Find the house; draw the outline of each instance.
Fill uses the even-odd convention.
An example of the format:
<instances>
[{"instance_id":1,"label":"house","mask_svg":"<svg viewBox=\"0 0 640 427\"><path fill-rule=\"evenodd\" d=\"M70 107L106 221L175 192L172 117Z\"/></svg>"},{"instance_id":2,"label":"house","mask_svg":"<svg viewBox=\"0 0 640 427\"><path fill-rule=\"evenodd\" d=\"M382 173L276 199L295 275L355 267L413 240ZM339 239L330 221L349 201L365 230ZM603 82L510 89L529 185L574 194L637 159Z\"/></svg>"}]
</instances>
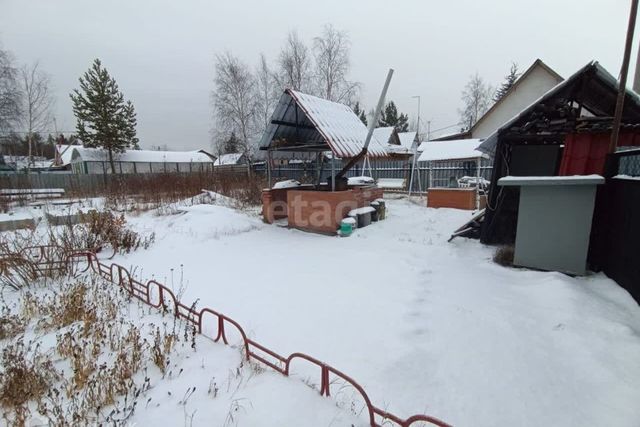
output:
<instances>
[{"instance_id":1,"label":"house","mask_svg":"<svg viewBox=\"0 0 640 427\"><path fill-rule=\"evenodd\" d=\"M488 206L481 230L482 243L512 243L515 239L519 194L517 189L499 186L497 181L506 176L548 176L604 174L618 89L618 81L597 62L593 61L584 66L570 77L557 85L515 115L481 143L478 149L494 158L494 165L489 192ZM640 146L640 97L627 89L623 113L619 146Z\"/></svg>"},{"instance_id":2,"label":"house","mask_svg":"<svg viewBox=\"0 0 640 427\"><path fill-rule=\"evenodd\" d=\"M189 151L185 152L145 150L127 150L121 153L114 153L113 158L117 173L127 174L132 173L154 173L210 171L213 167L213 156L203 151ZM76 173L85 174L105 174L112 173L108 151L100 148L90 148L79 146L71 146L70 160L71 170ZM62 156L64 162L66 152Z\"/></svg>"},{"instance_id":3,"label":"house","mask_svg":"<svg viewBox=\"0 0 640 427\"><path fill-rule=\"evenodd\" d=\"M398 133L399 140L401 146L405 147L408 151L412 153L419 144L418 133L415 131L406 132Z\"/></svg>"},{"instance_id":4,"label":"house","mask_svg":"<svg viewBox=\"0 0 640 427\"><path fill-rule=\"evenodd\" d=\"M374 137L379 141L386 144L396 146L401 146L399 135L395 127L391 126L392 127L383 127L375 128L373 132Z\"/></svg>"},{"instance_id":5,"label":"house","mask_svg":"<svg viewBox=\"0 0 640 427\"><path fill-rule=\"evenodd\" d=\"M540 59L536 59L532 65L521 75L503 97L492 105L485 113L469 130L445 136L434 140L453 140L471 138L487 138L511 118L537 99L561 82L563 78Z\"/></svg>"},{"instance_id":6,"label":"house","mask_svg":"<svg viewBox=\"0 0 640 427\"><path fill-rule=\"evenodd\" d=\"M220 154L214 162L214 167L221 166L225 166L240 165L247 164L247 160L246 156L242 153L228 153L226 154Z\"/></svg>"}]
</instances>

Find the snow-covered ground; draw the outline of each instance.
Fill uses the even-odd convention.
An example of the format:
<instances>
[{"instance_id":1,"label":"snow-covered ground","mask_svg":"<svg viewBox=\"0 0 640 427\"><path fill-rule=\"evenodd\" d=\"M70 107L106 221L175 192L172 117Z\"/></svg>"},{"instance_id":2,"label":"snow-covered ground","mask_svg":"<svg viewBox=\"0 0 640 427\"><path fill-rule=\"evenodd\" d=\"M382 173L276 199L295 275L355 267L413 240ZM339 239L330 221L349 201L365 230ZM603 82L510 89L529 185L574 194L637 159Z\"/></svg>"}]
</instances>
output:
<instances>
[{"instance_id":1,"label":"snow-covered ground","mask_svg":"<svg viewBox=\"0 0 640 427\"><path fill-rule=\"evenodd\" d=\"M458 426L536 425L637 426L640 415L640 309L627 292L600 273L577 279L562 274L501 267L491 261L493 249L473 240L457 239L447 244L449 234L469 217L469 212L446 209L429 209L413 200L388 200L388 219L356 232L349 238L329 237L263 224L256 212L244 213L225 206L203 205L187 207L175 215L157 216L151 212L128 218L136 230L157 235L151 248L114 259L121 265L142 267L142 275L184 290L183 300L220 311L240 322L252 338L284 355L297 351L308 353L351 375L364 386L375 404L403 417L424 412ZM262 405L285 404L288 398L273 392L254 397L246 411L247 415ZM262 425L266 418L257 416L240 425ZM315 412L304 418L313 420Z\"/></svg>"},{"instance_id":2,"label":"snow-covered ground","mask_svg":"<svg viewBox=\"0 0 640 427\"><path fill-rule=\"evenodd\" d=\"M338 407L335 401L320 398L317 392L300 381L289 379L245 360L241 348L216 344L204 337L192 334L192 329L180 321L136 302L129 302L124 294L113 284L98 279L97 287L86 277L82 283L91 289L84 300L87 306L97 310L98 324L81 320L65 325L58 325L52 315L42 314L29 318L29 324L19 334L0 339L0 360L13 360L4 353L21 341L27 349L25 359L46 366L46 370L64 373L64 380L56 380L50 386L56 397L43 397L48 413L41 413L32 399L29 404L30 413L25 421L28 426L62 425L58 414L70 425L175 426L280 426L300 425L325 427L331 425L366 426L349 407ZM74 345L94 349L83 353L77 346L73 351L75 358L95 361L88 384L105 369L110 372L120 359L115 355L126 356L123 368L131 367L133 339L129 339L132 328L140 332L141 364L131 377L136 385L128 387L129 396L120 395L115 406L102 407L92 399L88 387L74 388L77 371L69 356L62 356L59 351L64 336L71 333L75 338ZM39 309L52 306L51 294L68 294L77 279L43 286L35 283L23 292L3 289L1 303L3 319L9 314L25 316L26 300L37 301ZM164 374L152 361L154 336L156 329L162 334L175 334L171 350L166 353L167 367ZM13 407L2 405L0 409L1 425L22 425L6 423L15 417ZM72 414L88 403L99 407L85 411L89 414L81 422L74 420ZM10 367L2 363L0 367L0 392L4 393L3 376ZM105 309L110 302L115 302L116 310ZM92 362L84 362L78 366L89 367ZM119 350L109 349L113 342ZM51 361L52 365L45 365L44 358ZM64 390L72 390L73 398ZM138 403L132 411L133 399ZM96 341L94 334L102 338ZM14 395L20 392L12 389Z\"/></svg>"}]
</instances>

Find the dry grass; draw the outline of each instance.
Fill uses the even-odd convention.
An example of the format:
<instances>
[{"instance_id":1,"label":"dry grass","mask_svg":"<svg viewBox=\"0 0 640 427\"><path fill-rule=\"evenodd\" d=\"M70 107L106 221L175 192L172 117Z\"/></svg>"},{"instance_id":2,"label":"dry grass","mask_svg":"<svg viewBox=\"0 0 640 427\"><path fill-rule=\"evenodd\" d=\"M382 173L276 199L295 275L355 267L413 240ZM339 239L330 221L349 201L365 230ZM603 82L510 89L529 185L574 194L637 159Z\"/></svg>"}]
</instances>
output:
<instances>
[{"instance_id":1,"label":"dry grass","mask_svg":"<svg viewBox=\"0 0 640 427\"><path fill-rule=\"evenodd\" d=\"M110 211L97 212L92 211L84 215L84 223L59 227L50 227L48 231L49 243L59 246L69 253L83 249L87 249L98 252L107 246L112 248L115 253L127 253L140 248L148 248L155 239L154 233L144 237L127 227L126 220L123 214L117 215Z\"/></svg>"},{"instance_id":2,"label":"dry grass","mask_svg":"<svg viewBox=\"0 0 640 427\"><path fill-rule=\"evenodd\" d=\"M0 380L0 404L5 408L19 408L18 413L19 418L25 404L32 400L38 400L43 397L58 378L58 374L53 366L53 362L46 354L40 353L37 349L33 350L25 345L21 338L13 343L8 345L3 349L1 359L3 370Z\"/></svg>"},{"instance_id":3,"label":"dry grass","mask_svg":"<svg viewBox=\"0 0 640 427\"><path fill-rule=\"evenodd\" d=\"M198 195L204 188L234 198L241 207L256 206L260 204L261 189L266 185L264 177L254 174L249 175L244 171L237 170L181 174L176 173L127 175L109 176L104 187L90 190L78 189L68 189L67 194L72 197L105 197L107 207L115 210L138 211L143 211L160 208Z\"/></svg>"},{"instance_id":4,"label":"dry grass","mask_svg":"<svg viewBox=\"0 0 640 427\"><path fill-rule=\"evenodd\" d=\"M54 286L35 286L23 292L12 308L3 300L0 321L0 340L12 338L16 342L4 345L0 367L0 401L3 419L7 425L23 426L36 412L51 425L122 424L133 414L138 399L150 386L149 369L158 368L163 377L170 365L169 358L178 345L183 348L196 347L189 334L185 340L175 332L182 325L175 319L173 329L153 324L141 324L128 320L130 297L123 289L92 276L84 276L78 280L59 283ZM37 338L25 344L24 336L26 328L40 336L55 334L55 345L44 352ZM185 331L191 331L191 325L185 322Z\"/></svg>"}]
</instances>

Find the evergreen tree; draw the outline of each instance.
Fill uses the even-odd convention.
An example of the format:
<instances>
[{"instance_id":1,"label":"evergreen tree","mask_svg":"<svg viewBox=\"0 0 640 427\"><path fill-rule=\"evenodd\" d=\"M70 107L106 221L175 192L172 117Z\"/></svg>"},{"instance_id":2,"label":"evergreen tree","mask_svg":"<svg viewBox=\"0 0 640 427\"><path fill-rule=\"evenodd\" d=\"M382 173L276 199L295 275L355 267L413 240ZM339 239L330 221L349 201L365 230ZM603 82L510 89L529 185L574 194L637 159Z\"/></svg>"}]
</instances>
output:
<instances>
[{"instance_id":1,"label":"evergreen tree","mask_svg":"<svg viewBox=\"0 0 640 427\"><path fill-rule=\"evenodd\" d=\"M222 147L221 154L228 154L237 153L241 152L241 142L240 140L233 131L227 140L223 141Z\"/></svg>"},{"instance_id":2,"label":"evergreen tree","mask_svg":"<svg viewBox=\"0 0 640 427\"><path fill-rule=\"evenodd\" d=\"M494 96L494 102L499 101L509 90L514 84L521 75L518 71L518 66L516 63L512 63L509 74L506 76L504 81Z\"/></svg>"},{"instance_id":3,"label":"evergreen tree","mask_svg":"<svg viewBox=\"0 0 640 427\"><path fill-rule=\"evenodd\" d=\"M408 131L409 124L408 123L408 115L402 113L398 114L397 108L394 102L390 101L385 107L380 118L378 122L378 127L388 127L393 126L399 132L404 132Z\"/></svg>"},{"instance_id":4,"label":"evergreen tree","mask_svg":"<svg viewBox=\"0 0 640 427\"><path fill-rule=\"evenodd\" d=\"M368 123L366 115L364 111L365 110L360 107L359 101L358 103L357 101L353 108L353 112L358 116L365 126L368 126Z\"/></svg>"},{"instance_id":5,"label":"evergreen tree","mask_svg":"<svg viewBox=\"0 0 640 427\"><path fill-rule=\"evenodd\" d=\"M77 119L77 135L83 142L86 147L99 147L108 151L110 165L113 173L115 173L113 154L125 151L128 148L138 148L138 139L136 135L136 115L132 101L126 101L116 82L102 66L100 60L96 59L91 67L79 80L81 90L75 89L70 95L73 105L73 112Z\"/></svg>"}]
</instances>

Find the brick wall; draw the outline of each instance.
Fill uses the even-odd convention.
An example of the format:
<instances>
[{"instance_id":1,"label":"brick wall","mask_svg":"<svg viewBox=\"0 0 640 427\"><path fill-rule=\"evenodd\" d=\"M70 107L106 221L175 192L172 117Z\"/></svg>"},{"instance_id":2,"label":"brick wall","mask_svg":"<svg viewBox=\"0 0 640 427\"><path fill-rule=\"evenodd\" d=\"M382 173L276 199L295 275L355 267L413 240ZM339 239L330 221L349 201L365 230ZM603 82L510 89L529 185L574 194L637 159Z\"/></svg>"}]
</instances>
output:
<instances>
[{"instance_id":1,"label":"brick wall","mask_svg":"<svg viewBox=\"0 0 640 427\"><path fill-rule=\"evenodd\" d=\"M428 207L439 208L443 207L470 210L474 210L476 207L476 190L472 188L431 188L428 190L427 205ZM484 208L486 201L486 197L481 195L480 208Z\"/></svg>"},{"instance_id":2,"label":"brick wall","mask_svg":"<svg viewBox=\"0 0 640 427\"><path fill-rule=\"evenodd\" d=\"M376 199L382 197L383 193L381 189L375 188L354 188L346 191L312 191L290 190L287 194L288 223L290 227L321 233L334 234L338 228L341 220L346 217L349 211L356 208L367 206Z\"/></svg>"}]
</instances>

